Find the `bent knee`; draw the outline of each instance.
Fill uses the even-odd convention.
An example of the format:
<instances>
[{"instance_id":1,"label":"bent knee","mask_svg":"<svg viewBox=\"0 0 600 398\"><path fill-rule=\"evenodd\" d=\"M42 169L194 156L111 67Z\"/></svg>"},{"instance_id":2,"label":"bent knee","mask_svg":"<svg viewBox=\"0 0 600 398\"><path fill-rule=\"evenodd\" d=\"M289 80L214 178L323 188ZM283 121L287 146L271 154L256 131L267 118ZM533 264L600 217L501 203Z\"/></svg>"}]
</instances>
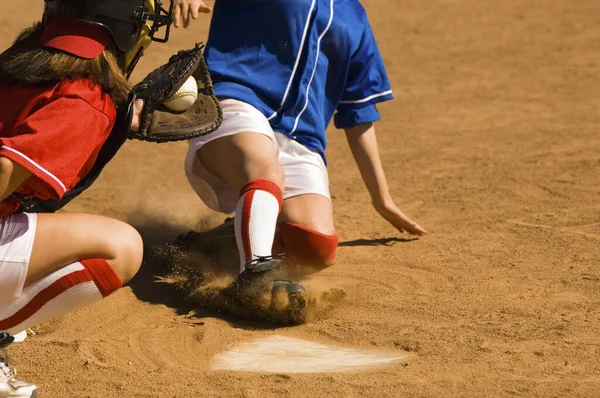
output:
<instances>
[{"instance_id":1,"label":"bent knee","mask_svg":"<svg viewBox=\"0 0 600 398\"><path fill-rule=\"evenodd\" d=\"M265 166L265 167L261 173L261 178L271 181L277 185L281 189L282 193L284 189L284 184L285 174L283 169L278 162L274 164L270 164Z\"/></svg>"},{"instance_id":2,"label":"bent knee","mask_svg":"<svg viewBox=\"0 0 600 398\"><path fill-rule=\"evenodd\" d=\"M143 255L143 241L138 231L131 226L125 223L121 223L117 231L115 231L111 238L111 244L114 254L113 258L107 260L120 278L123 283L129 282L138 271L142 263Z\"/></svg>"},{"instance_id":3,"label":"bent knee","mask_svg":"<svg viewBox=\"0 0 600 398\"><path fill-rule=\"evenodd\" d=\"M218 138L203 145L198 151L196 156L205 169L212 174L239 188L249 181L257 179L269 180L275 183L283 190L284 172L279 162L278 153L273 145L271 138L262 134L251 132L245 132Z\"/></svg>"},{"instance_id":4,"label":"bent knee","mask_svg":"<svg viewBox=\"0 0 600 398\"><path fill-rule=\"evenodd\" d=\"M318 271L331 266L335 264L338 243L339 239L337 235L328 235L301 225L288 222L284 222L279 225L280 240L287 258L301 266L310 268L310 271Z\"/></svg>"}]
</instances>

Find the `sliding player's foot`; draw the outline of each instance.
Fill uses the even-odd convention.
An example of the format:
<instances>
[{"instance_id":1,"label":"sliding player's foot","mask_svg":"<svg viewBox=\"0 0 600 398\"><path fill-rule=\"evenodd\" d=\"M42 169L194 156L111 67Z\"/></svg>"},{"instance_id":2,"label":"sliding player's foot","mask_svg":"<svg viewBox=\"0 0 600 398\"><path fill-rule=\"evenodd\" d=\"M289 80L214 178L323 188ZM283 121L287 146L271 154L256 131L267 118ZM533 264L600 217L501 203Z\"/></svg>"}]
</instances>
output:
<instances>
[{"instance_id":1,"label":"sliding player's foot","mask_svg":"<svg viewBox=\"0 0 600 398\"><path fill-rule=\"evenodd\" d=\"M237 301L258 317L268 321L272 321L279 324L300 324L306 322L307 314L307 292L303 286L282 276L279 269L280 259L271 257L261 257L247 263L245 269L231 285L230 290Z\"/></svg>"}]
</instances>

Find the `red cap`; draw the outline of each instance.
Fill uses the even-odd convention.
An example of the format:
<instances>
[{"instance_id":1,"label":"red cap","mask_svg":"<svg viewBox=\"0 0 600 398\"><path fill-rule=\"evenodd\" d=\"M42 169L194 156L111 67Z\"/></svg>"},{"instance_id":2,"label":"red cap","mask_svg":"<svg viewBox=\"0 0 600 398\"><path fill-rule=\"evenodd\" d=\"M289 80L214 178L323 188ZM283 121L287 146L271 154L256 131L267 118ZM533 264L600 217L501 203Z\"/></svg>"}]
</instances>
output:
<instances>
[{"instance_id":1,"label":"red cap","mask_svg":"<svg viewBox=\"0 0 600 398\"><path fill-rule=\"evenodd\" d=\"M88 23L70 20L57 17L53 17L48 20L42 32L40 40L40 44L44 46L53 48L75 55L82 58L92 59L101 54L110 41L110 36L107 30L101 26Z\"/></svg>"}]
</instances>

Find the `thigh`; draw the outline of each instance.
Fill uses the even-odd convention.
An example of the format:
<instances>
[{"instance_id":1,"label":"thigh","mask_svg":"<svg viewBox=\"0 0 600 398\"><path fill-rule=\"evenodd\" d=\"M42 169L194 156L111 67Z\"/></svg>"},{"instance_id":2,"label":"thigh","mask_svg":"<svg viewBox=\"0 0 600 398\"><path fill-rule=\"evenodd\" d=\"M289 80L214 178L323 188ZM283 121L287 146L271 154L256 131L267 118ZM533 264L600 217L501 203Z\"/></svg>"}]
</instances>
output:
<instances>
[{"instance_id":1,"label":"thigh","mask_svg":"<svg viewBox=\"0 0 600 398\"><path fill-rule=\"evenodd\" d=\"M260 133L250 132L242 132L237 134L219 138L204 145L198 151L199 160L209 172L233 185L238 191L247 182L258 178L269 179L283 186L283 172L279 164L277 151L269 137Z\"/></svg>"},{"instance_id":2,"label":"thigh","mask_svg":"<svg viewBox=\"0 0 600 398\"><path fill-rule=\"evenodd\" d=\"M194 181L207 180L206 175L212 175L214 180L220 180L232 186L233 190L238 191L248 181L259 178L264 178L272 180L283 187L283 172L278 163L278 149L274 133L266 117L257 109L248 103L232 99L221 100L221 105L223 112L223 124L213 133L191 140L189 150L186 156L186 172ZM213 181L206 181L214 186Z\"/></svg>"},{"instance_id":3,"label":"thigh","mask_svg":"<svg viewBox=\"0 0 600 398\"><path fill-rule=\"evenodd\" d=\"M284 199L282 210L279 219L280 222L289 222L301 225L326 235L335 235L335 229L333 219L333 213L331 201L325 196L318 194L305 194L289 198Z\"/></svg>"},{"instance_id":4,"label":"thigh","mask_svg":"<svg viewBox=\"0 0 600 398\"><path fill-rule=\"evenodd\" d=\"M121 221L97 215L68 213L57 213L53 214L37 214L37 226L33 243L27 276L27 284L37 280L43 276L67 265L81 260L93 258L104 258L114 269L117 256L123 263L133 263L135 259L123 258L123 253L128 252L131 247L133 253L141 248L141 242L138 234L133 227Z\"/></svg>"},{"instance_id":5,"label":"thigh","mask_svg":"<svg viewBox=\"0 0 600 398\"><path fill-rule=\"evenodd\" d=\"M323 196L329 201L330 197L328 172L323 160L320 155L308 149L304 146L277 131L276 136L279 147L279 162L285 174L285 187L283 196L284 200L293 197L308 194L315 194Z\"/></svg>"},{"instance_id":6,"label":"thigh","mask_svg":"<svg viewBox=\"0 0 600 398\"><path fill-rule=\"evenodd\" d=\"M327 235L335 235L335 230L333 220L332 204L330 198L328 174L322 158L318 154L280 133L275 133L280 148L279 159L285 174L285 181L284 200L280 218L280 222L289 222L301 225Z\"/></svg>"},{"instance_id":7,"label":"thigh","mask_svg":"<svg viewBox=\"0 0 600 398\"><path fill-rule=\"evenodd\" d=\"M196 141L191 145L185 160L185 170L187 179L194 190L204 203L211 209L225 213L235 212L241 187L250 180L260 178L272 180L283 189L283 171L278 163L276 146L271 137L266 134L254 132L247 132L227 135L205 142Z\"/></svg>"}]
</instances>

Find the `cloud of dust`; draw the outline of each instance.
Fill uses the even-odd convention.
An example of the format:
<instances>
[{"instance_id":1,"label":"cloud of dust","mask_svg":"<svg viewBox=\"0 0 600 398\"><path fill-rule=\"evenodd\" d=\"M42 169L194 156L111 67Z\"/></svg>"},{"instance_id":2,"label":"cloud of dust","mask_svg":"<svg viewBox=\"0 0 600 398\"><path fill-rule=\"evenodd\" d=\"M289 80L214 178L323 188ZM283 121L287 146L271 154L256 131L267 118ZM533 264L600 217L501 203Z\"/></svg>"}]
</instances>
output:
<instances>
[{"instance_id":1,"label":"cloud of dust","mask_svg":"<svg viewBox=\"0 0 600 398\"><path fill-rule=\"evenodd\" d=\"M281 313L288 305L288 296L284 294L265 298L256 303L256 311L249 311L245 306L241 306L231 293L229 287L239 272L239 259L235 241L233 221L229 220L213 228L207 227L213 223L210 218L198 218L191 232L188 226L165 215L160 218L156 212L149 213L148 209L141 209L131 214L128 221L138 229L145 242L145 254L144 267L149 267L156 274L160 275L161 283L171 283L185 299L196 304L202 309L213 311L226 317L233 315L274 324L294 324L288 320L282 320ZM342 303L346 296L346 291L340 287L339 281L333 281L316 274L299 281L308 291L307 321L313 321L325 318L331 310Z\"/></svg>"},{"instance_id":2,"label":"cloud of dust","mask_svg":"<svg viewBox=\"0 0 600 398\"><path fill-rule=\"evenodd\" d=\"M343 304L348 295L345 288L344 290L342 281L329 279L321 275L317 274L310 278L302 281L303 286L306 288L309 294L309 304L308 321L314 321L327 318L330 312L335 308Z\"/></svg>"}]
</instances>

